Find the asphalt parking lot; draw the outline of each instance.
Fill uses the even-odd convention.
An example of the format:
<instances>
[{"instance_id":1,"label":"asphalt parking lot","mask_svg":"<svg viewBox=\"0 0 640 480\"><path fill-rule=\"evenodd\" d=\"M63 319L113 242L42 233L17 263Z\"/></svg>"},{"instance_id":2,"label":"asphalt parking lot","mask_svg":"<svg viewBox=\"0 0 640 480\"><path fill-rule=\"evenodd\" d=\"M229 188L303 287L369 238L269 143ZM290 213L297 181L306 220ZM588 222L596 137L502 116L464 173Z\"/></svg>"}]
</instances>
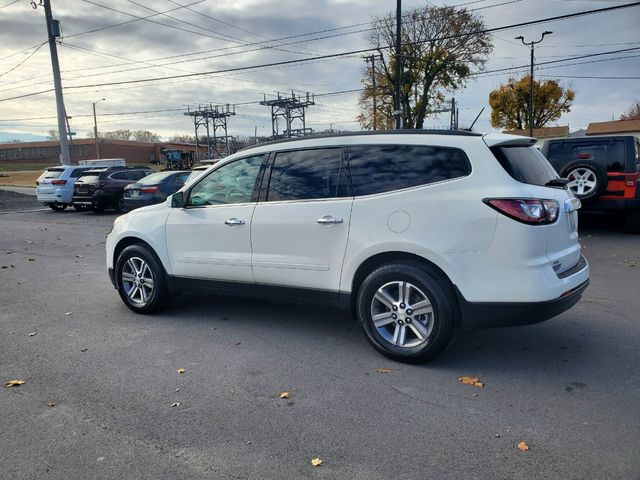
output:
<instances>
[{"instance_id":1,"label":"asphalt parking lot","mask_svg":"<svg viewBox=\"0 0 640 480\"><path fill-rule=\"evenodd\" d=\"M0 389L0 477L10 479L54 478L61 479L201 479L290 479L313 478L340 479L640 479L640 313L640 237L620 234L616 224L600 217L582 225L582 242L592 270L591 285L577 306L553 320L533 326L480 331L465 335L438 360L414 367L386 360L369 346L348 313L322 307L184 294L163 315L142 317L127 310L110 284L104 266L104 240L115 215L42 210L23 213L0 213L0 380L25 379L25 385ZM484 387L461 384L459 376L478 376ZM317 468L309 463L317 456L325 462ZM287 400L278 395L283 391L291 392ZM517 449L523 440L530 450Z\"/></svg>"}]
</instances>

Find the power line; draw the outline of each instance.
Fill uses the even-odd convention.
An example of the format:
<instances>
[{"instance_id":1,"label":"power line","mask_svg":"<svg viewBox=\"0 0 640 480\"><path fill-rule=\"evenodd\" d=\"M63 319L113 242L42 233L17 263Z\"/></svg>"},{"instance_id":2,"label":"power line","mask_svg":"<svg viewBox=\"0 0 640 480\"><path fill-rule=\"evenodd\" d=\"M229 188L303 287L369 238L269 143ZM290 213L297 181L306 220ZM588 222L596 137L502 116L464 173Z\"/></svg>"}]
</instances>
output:
<instances>
[{"instance_id":1,"label":"power line","mask_svg":"<svg viewBox=\"0 0 640 480\"><path fill-rule=\"evenodd\" d=\"M20 67L21 66L25 63L43 46L48 42L45 41L34 49L30 54L19 63L10 69L2 73L0 73L0 77L4 76Z\"/></svg>"},{"instance_id":2,"label":"power line","mask_svg":"<svg viewBox=\"0 0 640 480\"><path fill-rule=\"evenodd\" d=\"M631 77L627 76L581 76L559 75L546 75L542 74L538 76L553 78L558 78L581 79L589 79L612 80L639 80L640 76Z\"/></svg>"},{"instance_id":3,"label":"power line","mask_svg":"<svg viewBox=\"0 0 640 480\"><path fill-rule=\"evenodd\" d=\"M17 3L22 0L15 0L11 2L2 6L0 6L0 9L4 9L4 8L8 7Z\"/></svg>"}]
</instances>

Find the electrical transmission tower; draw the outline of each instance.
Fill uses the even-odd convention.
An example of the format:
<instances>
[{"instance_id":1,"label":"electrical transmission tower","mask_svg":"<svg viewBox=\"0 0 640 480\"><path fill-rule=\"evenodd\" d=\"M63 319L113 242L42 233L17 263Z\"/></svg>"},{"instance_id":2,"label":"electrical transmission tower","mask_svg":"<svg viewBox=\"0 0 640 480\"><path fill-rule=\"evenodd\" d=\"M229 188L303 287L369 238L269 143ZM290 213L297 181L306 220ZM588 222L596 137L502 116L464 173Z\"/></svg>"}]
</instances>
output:
<instances>
[{"instance_id":1,"label":"electrical transmission tower","mask_svg":"<svg viewBox=\"0 0 640 480\"><path fill-rule=\"evenodd\" d=\"M292 91L290 97L285 96L278 91L276 99L266 100L266 94L263 94L263 100L260 104L271 108L272 134L273 139L297 137L312 134L314 130L306 127L305 112L306 108L315 104L314 95L306 91L306 96L298 95ZM283 120L286 128L280 134L279 124L279 120ZM294 128L294 122L298 122L298 128Z\"/></svg>"},{"instance_id":2,"label":"electrical transmission tower","mask_svg":"<svg viewBox=\"0 0 640 480\"><path fill-rule=\"evenodd\" d=\"M196 108L188 107L188 111L183 114L192 118L194 125L196 144L196 162L205 159L209 159L222 158L230 154L231 141L233 137L228 135L228 131L227 126L229 117L235 115L235 105L210 105L200 105Z\"/></svg>"},{"instance_id":3,"label":"electrical transmission tower","mask_svg":"<svg viewBox=\"0 0 640 480\"><path fill-rule=\"evenodd\" d=\"M446 113L450 113L450 130L458 130L459 127L458 122L458 116L459 112L455 98L452 98L450 102L450 108L444 108L436 110L431 110L425 113L427 114Z\"/></svg>"}]
</instances>

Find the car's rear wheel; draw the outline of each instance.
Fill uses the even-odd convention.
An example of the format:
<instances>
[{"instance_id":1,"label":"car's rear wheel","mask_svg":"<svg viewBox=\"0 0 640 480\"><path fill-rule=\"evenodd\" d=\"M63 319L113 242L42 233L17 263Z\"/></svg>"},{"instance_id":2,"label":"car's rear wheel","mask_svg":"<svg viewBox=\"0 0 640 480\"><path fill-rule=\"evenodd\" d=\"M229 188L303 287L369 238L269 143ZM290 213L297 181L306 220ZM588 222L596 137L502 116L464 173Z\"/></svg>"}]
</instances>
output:
<instances>
[{"instance_id":1,"label":"car's rear wheel","mask_svg":"<svg viewBox=\"0 0 640 480\"><path fill-rule=\"evenodd\" d=\"M65 203L61 203L52 202L47 205L53 210L56 211L62 211L66 209L68 205Z\"/></svg>"},{"instance_id":2,"label":"car's rear wheel","mask_svg":"<svg viewBox=\"0 0 640 480\"><path fill-rule=\"evenodd\" d=\"M132 245L124 249L120 254L116 262L115 272L116 284L119 293L126 306L137 313L152 313L160 310L167 305L169 297L166 281L166 275L164 269L155 255L142 245Z\"/></svg>"},{"instance_id":3,"label":"car's rear wheel","mask_svg":"<svg viewBox=\"0 0 640 480\"><path fill-rule=\"evenodd\" d=\"M122 213L126 213L126 209L124 197L124 194L122 194L118 199L116 204L116 208L117 212Z\"/></svg>"},{"instance_id":4,"label":"car's rear wheel","mask_svg":"<svg viewBox=\"0 0 640 480\"><path fill-rule=\"evenodd\" d=\"M436 275L416 263L395 263L382 266L368 275L363 282L357 294L357 316L367 339L380 352L391 359L411 363L423 362L435 357L445 349L453 337L456 311L455 302L446 284Z\"/></svg>"},{"instance_id":5,"label":"car's rear wheel","mask_svg":"<svg viewBox=\"0 0 640 480\"><path fill-rule=\"evenodd\" d=\"M595 198L602 194L606 187L608 181L606 171L598 164L594 162L584 161L568 164L560 174L569 180L567 187L578 199L585 200Z\"/></svg>"}]
</instances>

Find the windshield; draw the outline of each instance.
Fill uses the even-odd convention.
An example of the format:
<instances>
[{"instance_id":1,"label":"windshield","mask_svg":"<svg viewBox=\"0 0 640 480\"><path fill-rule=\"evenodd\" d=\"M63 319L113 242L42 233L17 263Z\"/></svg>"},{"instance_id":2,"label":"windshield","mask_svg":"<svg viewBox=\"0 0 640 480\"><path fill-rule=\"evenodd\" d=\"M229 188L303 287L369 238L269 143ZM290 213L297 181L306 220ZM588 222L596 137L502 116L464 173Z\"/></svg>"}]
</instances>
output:
<instances>
[{"instance_id":1,"label":"windshield","mask_svg":"<svg viewBox=\"0 0 640 480\"><path fill-rule=\"evenodd\" d=\"M175 172L157 172L159 173L154 173L147 176L137 181L138 184L147 185L152 185L162 183L166 178L171 176L175 174Z\"/></svg>"},{"instance_id":2,"label":"windshield","mask_svg":"<svg viewBox=\"0 0 640 480\"><path fill-rule=\"evenodd\" d=\"M64 168L49 168L43 172L39 178L40 179L55 179L59 177L64 171Z\"/></svg>"},{"instance_id":3,"label":"windshield","mask_svg":"<svg viewBox=\"0 0 640 480\"><path fill-rule=\"evenodd\" d=\"M87 175L80 177L77 182L80 183L93 183L98 181L100 177L97 175Z\"/></svg>"},{"instance_id":4,"label":"windshield","mask_svg":"<svg viewBox=\"0 0 640 480\"><path fill-rule=\"evenodd\" d=\"M511 177L522 183L540 186L546 186L547 183L559 177L555 170L541 152L536 147L495 147L491 149L495 157Z\"/></svg>"},{"instance_id":5,"label":"windshield","mask_svg":"<svg viewBox=\"0 0 640 480\"><path fill-rule=\"evenodd\" d=\"M207 170L206 168L204 169L193 170L187 178L184 183L188 183L198 177L206 171Z\"/></svg>"}]
</instances>

